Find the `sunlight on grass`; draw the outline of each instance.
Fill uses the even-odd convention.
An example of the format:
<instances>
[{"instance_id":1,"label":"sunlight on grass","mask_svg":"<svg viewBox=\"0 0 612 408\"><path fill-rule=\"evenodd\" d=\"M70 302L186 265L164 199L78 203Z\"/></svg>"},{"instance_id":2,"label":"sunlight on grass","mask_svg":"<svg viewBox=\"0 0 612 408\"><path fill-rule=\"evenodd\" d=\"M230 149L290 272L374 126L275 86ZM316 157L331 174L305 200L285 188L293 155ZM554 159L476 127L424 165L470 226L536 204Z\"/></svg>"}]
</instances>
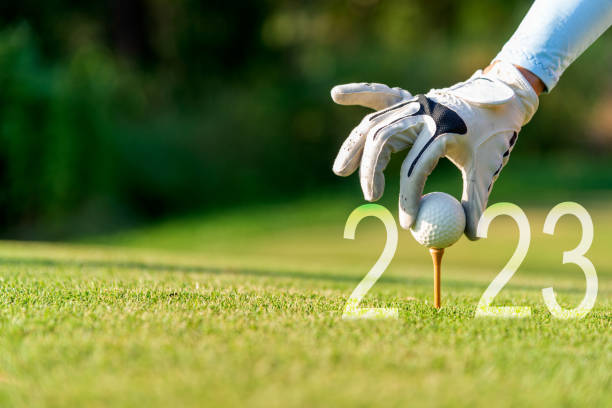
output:
<instances>
[{"instance_id":1,"label":"sunlight on grass","mask_svg":"<svg viewBox=\"0 0 612 408\"><path fill-rule=\"evenodd\" d=\"M600 289L595 308L582 320L560 321L551 317L542 300L541 288L553 285L559 304L569 309L579 303L585 290L584 276L576 266L561 264L562 251L572 249L580 239L576 219L562 219L553 238L540 233L547 208L525 208L534 235L528 257L513 278L495 299L494 305L531 307L532 317L521 319L473 318L481 294L512 253L516 244L516 226L508 219L494 220L487 239L471 243L464 239L447 251L442 279L442 310L433 310L430 257L405 231L401 231L398 249L388 270L363 299L360 307L398 308L399 320L342 322L341 314L350 293L378 257L385 240L382 223L368 218L358 226L355 241L342 239L343 224L355 204L343 199L319 199L173 221L152 227L73 244L1 242L0 303L0 405L5 406L212 406L245 405L272 407L328 405L348 406L391 405L482 407L543 406L609 406L612 357L611 320L611 262L607 256L612 219L602 207L591 210L597 234L589 255L598 270Z\"/></svg>"}]
</instances>

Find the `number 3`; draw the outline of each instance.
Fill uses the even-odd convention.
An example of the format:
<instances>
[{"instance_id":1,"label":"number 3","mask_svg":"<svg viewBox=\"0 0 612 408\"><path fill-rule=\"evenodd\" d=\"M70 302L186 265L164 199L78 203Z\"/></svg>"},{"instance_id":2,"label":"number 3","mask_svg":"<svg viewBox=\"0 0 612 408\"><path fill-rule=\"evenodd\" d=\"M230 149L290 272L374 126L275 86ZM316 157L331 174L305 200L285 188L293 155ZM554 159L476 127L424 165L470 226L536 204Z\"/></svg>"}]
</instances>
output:
<instances>
[{"instance_id":1,"label":"number 3","mask_svg":"<svg viewBox=\"0 0 612 408\"><path fill-rule=\"evenodd\" d=\"M563 264L569 263L573 263L579 266L585 274L586 280L586 292L582 301L576 308L568 310L564 309L557 303L552 286L542 290L544 300L549 310L554 317L563 319L578 318L583 318L594 307L598 289L598 281L595 268L591 261L584 256L592 244L594 232L592 220L585 208L574 202L565 202L557 205L550 211L545 221L543 231L547 234L553 235L556 224L560 217L564 215L569 214L576 216L579 220L582 226L582 239L575 249L563 252Z\"/></svg>"}]
</instances>

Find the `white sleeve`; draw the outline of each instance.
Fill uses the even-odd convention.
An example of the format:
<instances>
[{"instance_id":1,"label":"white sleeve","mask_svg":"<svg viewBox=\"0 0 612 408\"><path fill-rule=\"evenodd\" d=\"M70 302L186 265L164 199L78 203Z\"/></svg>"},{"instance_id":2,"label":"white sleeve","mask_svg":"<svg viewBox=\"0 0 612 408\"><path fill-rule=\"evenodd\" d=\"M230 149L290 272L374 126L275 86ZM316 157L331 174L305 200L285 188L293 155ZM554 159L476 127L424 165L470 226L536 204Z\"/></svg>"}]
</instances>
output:
<instances>
[{"instance_id":1,"label":"white sleeve","mask_svg":"<svg viewBox=\"0 0 612 408\"><path fill-rule=\"evenodd\" d=\"M565 69L576 59L599 37L612 25L612 0L536 0L516 31L494 60L502 60L525 68L537 75L544 83L549 91L555 86Z\"/></svg>"}]
</instances>

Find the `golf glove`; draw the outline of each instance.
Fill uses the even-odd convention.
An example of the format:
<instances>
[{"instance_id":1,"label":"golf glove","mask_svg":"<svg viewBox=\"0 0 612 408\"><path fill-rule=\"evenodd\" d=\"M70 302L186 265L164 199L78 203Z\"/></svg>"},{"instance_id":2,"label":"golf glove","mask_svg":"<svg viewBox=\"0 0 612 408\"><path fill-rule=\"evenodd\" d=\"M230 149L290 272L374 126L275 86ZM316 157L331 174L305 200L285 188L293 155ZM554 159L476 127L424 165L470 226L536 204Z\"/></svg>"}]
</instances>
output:
<instances>
[{"instance_id":1,"label":"golf glove","mask_svg":"<svg viewBox=\"0 0 612 408\"><path fill-rule=\"evenodd\" d=\"M378 110L365 117L344 142L333 165L334 174L347 177L359 167L360 181L366 201L376 201L381 197L385 184L383 172L389 162L391 154L410 148L402 166L399 205L399 217L402 228L409 228L414 222L426 179L441 157L446 157L460 169L463 179L462 203L466 216L466 236L475 240L478 222L486 206L492 186L509 157L521 127L529 121L538 107L538 98L531 85L513 65L498 61L486 75L480 70L466 81L444 89L433 89L426 94L413 96L408 92L399 88L390 88L385 85L364 83L335 86L330 93L336 103L344 105L359 105Z\"/></svg>"}]
</instances>

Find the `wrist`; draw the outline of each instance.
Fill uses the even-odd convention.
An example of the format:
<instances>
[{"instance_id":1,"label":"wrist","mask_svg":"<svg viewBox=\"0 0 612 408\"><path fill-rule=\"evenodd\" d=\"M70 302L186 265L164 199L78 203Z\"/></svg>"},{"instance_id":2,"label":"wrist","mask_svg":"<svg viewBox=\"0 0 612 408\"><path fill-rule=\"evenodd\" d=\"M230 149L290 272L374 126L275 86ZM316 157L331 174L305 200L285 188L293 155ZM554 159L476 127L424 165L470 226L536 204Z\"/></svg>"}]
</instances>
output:
<instances>
[{"instance_id":1,"label":"wrist","mask_svg":"<svg viewBox=\"0 0 612 408\"><path fill-rule=\"evenodd\" d=\"M542 81L539 77L530 71L520 66L513 64L521 74L529 83L533 89L535 93L539 96L546 88L545 84ZM497 60L485 68L484 67L483 73L489 72L498 62Z\"/></svg>"},{"instance_id":2,"label":"wrist","mask_svg":"<svg viewBox=\"0 0 612 408\"><path fill-rule=\"evenodd\" d=\"M502 60L493 63L488 69L486 73L482 73L482 76L487 77L491 79L500 81L511 88L515 96L513 105L521 111L523 115L521 126L525 125L531 118L537 109L539 104L539 100L538 93L529 80L514 64Z\"/></svg>"}]
</instances>

